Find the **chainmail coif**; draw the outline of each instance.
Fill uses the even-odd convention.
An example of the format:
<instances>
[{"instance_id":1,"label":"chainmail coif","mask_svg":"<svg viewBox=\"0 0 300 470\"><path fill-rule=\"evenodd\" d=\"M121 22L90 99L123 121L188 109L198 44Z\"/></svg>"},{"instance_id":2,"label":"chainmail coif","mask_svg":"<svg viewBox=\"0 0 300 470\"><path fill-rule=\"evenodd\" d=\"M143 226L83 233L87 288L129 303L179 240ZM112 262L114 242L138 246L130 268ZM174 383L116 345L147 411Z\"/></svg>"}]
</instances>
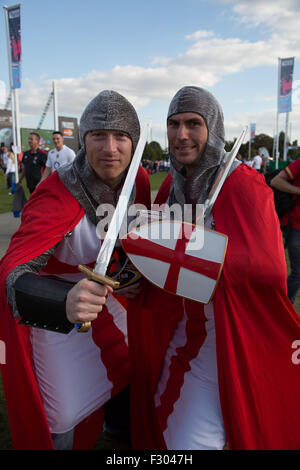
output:
<instances>
[{"instance_id":1,"label":"chainmail coif","mask_svg":"<svg viewBox=\"0 0 300 470\"><path fill-rule=\"evenodd\" d=\"M138 117L134 108L125 97L114 91L110 90L104 90L97 95L86 107L80 119L79 133L82 146L72 163L62 167L58 171L59 177L67 188L85 210L89 218L95 225L100 221L96 214L96 208L101 204L109 204L116 206L120 191L116 191L105 184L97 175L87 160L84 142L86 133L93 130L115 130L127 133L132 142L132 154L137 146L140 134L140 126ZM134 185L129 204L133 204L135 198L136 190Z\"/></svg>"},{"instance_id":2,"label":"chainmail coif","mask_svg":"<svg viewBox=\"0 0 300 470\"><path fill-rule=\"evenodd\" d=\"M215 177L217 171L224 156L225 137L223 112L220 105L211 93L201 88L193 86L186 86L178 91L170 103L168 114L168 119L175 114L191 112L200 114L205 121L208 131L208 140L196 169L193 173L190 178L186 179L183 166L178 164L174 156L170 153L172 181L169 201L170 205L177 203L183 206L183 204L203 204L207 198Z\"/></svg>"}]
</instances>

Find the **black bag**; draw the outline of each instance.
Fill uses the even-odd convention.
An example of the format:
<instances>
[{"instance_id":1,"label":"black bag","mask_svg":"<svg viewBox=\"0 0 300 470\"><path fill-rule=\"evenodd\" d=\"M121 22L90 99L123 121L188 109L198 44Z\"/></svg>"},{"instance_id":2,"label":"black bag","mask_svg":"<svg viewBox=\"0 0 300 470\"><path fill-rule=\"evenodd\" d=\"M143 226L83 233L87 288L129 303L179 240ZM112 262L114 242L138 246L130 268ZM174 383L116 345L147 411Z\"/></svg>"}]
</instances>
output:
<instances>
[{"instance_id":1,"label":"black bag","mask_svg":"<svg viewBox=\"0 0 300 470\"><path fill-rule=\"evenodd\" d=\"M284 214L295 206L296 202L292 194L278 190L279 189L273 188L270 184L271 180L279 173L283 170L278 169L276 170L272 170L265 174L265 179L268 186L273 190L275 209L279 218L280 219Z\"/></svg>"}]
</instances>

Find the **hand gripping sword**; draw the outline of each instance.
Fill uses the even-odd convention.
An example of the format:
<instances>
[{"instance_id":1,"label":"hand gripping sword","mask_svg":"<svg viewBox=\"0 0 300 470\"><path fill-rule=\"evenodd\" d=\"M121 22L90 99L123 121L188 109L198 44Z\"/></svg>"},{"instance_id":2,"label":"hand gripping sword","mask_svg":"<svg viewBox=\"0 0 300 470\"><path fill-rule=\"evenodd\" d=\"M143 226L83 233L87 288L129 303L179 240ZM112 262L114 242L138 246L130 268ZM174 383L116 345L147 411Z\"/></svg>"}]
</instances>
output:
<instances>
[{"instance_id":1,"label":"hand gripping sword","mask_svg":"<svg viewBox=\"0 0 300 470\"><path fill-rule=\"evenodd\" d=\"M127 207L143 153L145 145L147 140L150 123L148 123L142 129L139 141L131 161L124 184L121 191L115 210L99 252L94 269L81 265L77 266L79 270L84 273L92 280L104 285L108 285L114 288L119 287L119 282L112 279L106 275L107 268L109 264L119 233ZM78 332L87 332L91 326L91 322L83 322L85 323L75 325Z\"/></svg>"}]
</instances>

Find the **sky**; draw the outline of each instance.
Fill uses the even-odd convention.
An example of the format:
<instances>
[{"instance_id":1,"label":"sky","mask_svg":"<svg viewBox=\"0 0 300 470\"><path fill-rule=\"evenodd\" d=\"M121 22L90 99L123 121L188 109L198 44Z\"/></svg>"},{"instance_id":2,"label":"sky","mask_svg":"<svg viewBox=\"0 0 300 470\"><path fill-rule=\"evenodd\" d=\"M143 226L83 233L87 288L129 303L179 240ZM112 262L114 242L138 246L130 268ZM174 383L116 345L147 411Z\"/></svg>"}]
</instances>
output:
<instances>
[{"instance_id":1,"label":"sky","mask_svg":"<svg viewBox=\"0 0 300 470\"><path fill-rule=\"evenodd\" d=\"M166 130L166 119L169 103L174 95L182 86L193 85L205 88L213 93L223 108L225 121L226 141L238 136L244 126L256 122L256 134L265 133L273 136L276 129L278 74L278 58L295 57L292 111L289 116L289 134L292 141L300 137L300 0L190 0L112 0L108 2L96 0L25 0L21 2L22 84L19 94L20 127L37 127L52 88L52 81L56 82L58 114L79 118L88 102L102 90L112 89L124 95L135 106L142 124L150 120L152 124L150 139L158 141L163 147L167 147ZM6 35L3 5L12 6L16 1L0 0L0 108L4 105L9 82ZM46 129L52 129L54 120L52 105L42 126ZM285 114L279 114L279 130L285 130Z\"/></svg>"}]
</instances>

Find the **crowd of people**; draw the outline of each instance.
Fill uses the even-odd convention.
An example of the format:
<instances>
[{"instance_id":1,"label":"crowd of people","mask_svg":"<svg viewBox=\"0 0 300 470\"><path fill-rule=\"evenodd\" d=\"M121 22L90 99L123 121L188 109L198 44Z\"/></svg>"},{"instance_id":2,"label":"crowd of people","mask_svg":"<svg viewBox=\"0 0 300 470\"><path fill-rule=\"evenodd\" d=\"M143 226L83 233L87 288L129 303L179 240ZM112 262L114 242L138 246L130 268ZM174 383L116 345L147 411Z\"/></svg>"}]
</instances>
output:
<instances>
[{"instance_id":1,"label":"crowd of people","mask_svg":"<svg viewBox=\"0 0 300 470\"><path fill-rule=\"evenodd\" d=\"M81 116L79 129L81 148L76 157L60 167L54 166L64 154L59 133L54 133L56 149L48 157L38 150L38 135L30 135L30 150L24 154L22 178L26 178L31 195L23 211L21 224L0 264L1 298L1 324L0 339L5 342L7 361L1 368L14 449L92 449L102 428L112 434L129 434L131 449L205 450L238 449L299 449L300 441L300 362L293 360L293 345L300 340L300 319L287 295L286 264L280 224L275 210L272 190L266 184L260 168L256 171L236 158L209 215L204 221L205 229L225 235L228 239L227 252L212 300L204 304L159 288L142 277L127 280L117 290L89 279L78 269L78 265L94 266L101 243L96 227L103 218L99 210L105 203L116 207L140 134L140 123L135 109L125 97L110 89L99 93L87 106ZM180 206L204 204L211 195L226 163L224 120L221 106L211 93L199 87L187 86L178 91L171 101L166 122L169 147L168 172L154 203ZM128 205L141 204L150 210L151 204L148 170L140 165ZM110 276L122 279L130 264L117 239ZM280 178L298 183L296 162ZM177 282L183 259L183 252L174 250L174 262L177 266ZM205 276L199 273L196 283L188 288L198 289ZM90 322L92 327L83 332L82 326ZM185 248L189 240L183 239Z\"/></svg>"},{"instance_id":2,"label":"crowd of people","mask_svg":"<svg viewBox=\"0 0 300 470\"><path fill-rule=\"evenodd\" d=\"M40 148L40 135L36 132L31 132L28 137L28 143L29 149L21 153L18 157L17 162L15 160L15 156L12 150L13 145L11 144L9 152L4 143L1 144L0 163L1 167L5 172L7 180L7 188L11 188L12 184L16 182L16 165L17 163L17 170L20 174L19 181L20 185L25 177L30 194L32 194L38 184L49 176L54 171L64 165L73 161L75 157L75 152L64 144L63 134L59 131L54 131L52 135L54 147L48 153Z\"/></svg>"},{"instance_id":3,"label":"crowd of people","mask_svg":"<svg viewBox=\"0 0 300 470\"><path fill-rule=\"evenodd\" d=\"M161 160L153 161L145 159L142 160L142 165L146 170L148 174L154 174L158 172L169 172L170 170L170 162L169 158L165 158L167 159Z\"/></svg>"}]
</instances>

